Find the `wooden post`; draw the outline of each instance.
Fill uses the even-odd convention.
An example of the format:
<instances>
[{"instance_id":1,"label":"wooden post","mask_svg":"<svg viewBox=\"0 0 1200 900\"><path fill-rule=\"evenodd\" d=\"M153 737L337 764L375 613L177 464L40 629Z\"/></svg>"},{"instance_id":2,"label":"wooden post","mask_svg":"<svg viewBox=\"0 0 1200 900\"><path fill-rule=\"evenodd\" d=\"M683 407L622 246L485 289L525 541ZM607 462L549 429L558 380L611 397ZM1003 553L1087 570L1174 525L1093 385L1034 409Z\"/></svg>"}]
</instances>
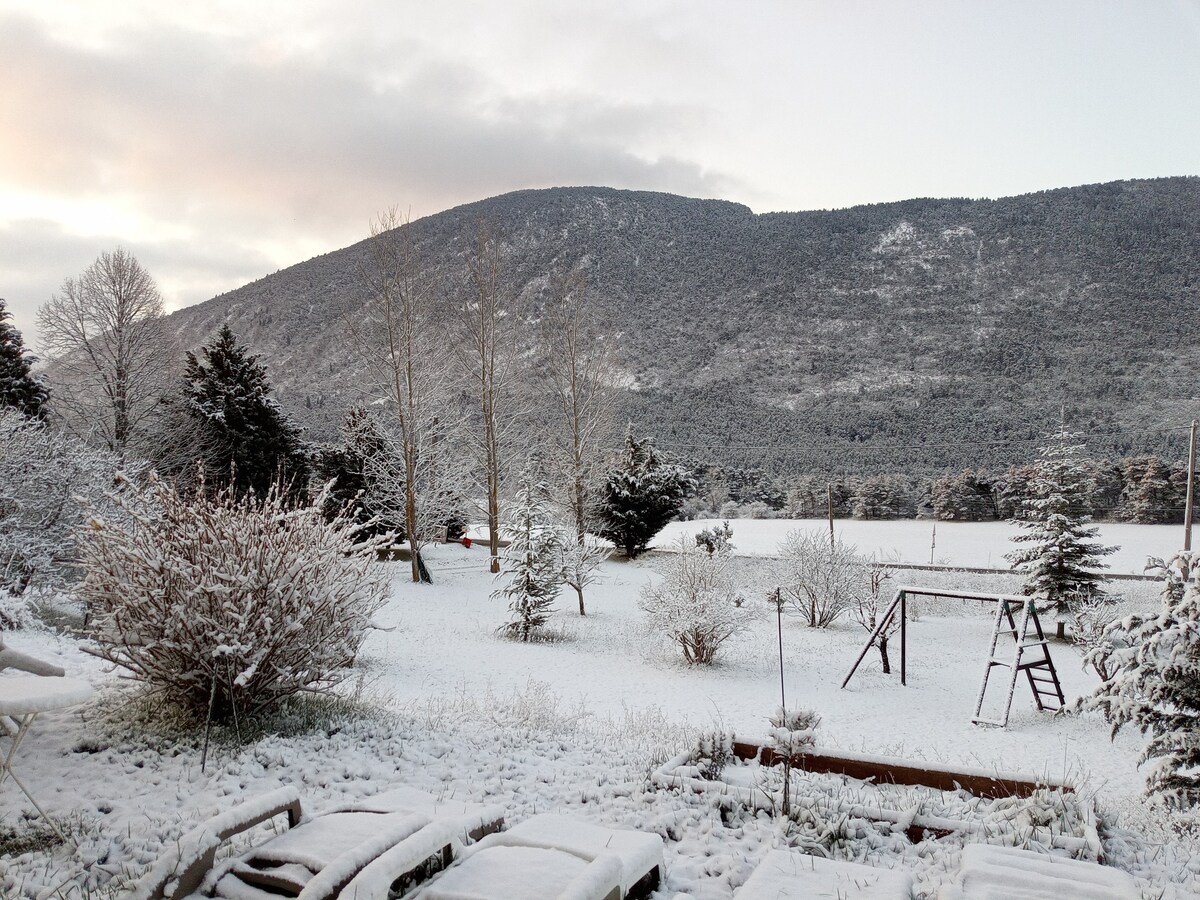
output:
<instances>
[{"instance_id":1,"label":"wooden post","mask_svg":"<svg viewBox=\"0 0 1200 900\"><path fill-rule=\"evenodd\" d=\"M936 518L934 518L933 525L931 543L930 565L934 565L934 558L936 543Z\"/></svg>"},{"instance_id":2,"label":"wooden post","mask_svg":"<svg viewBox=\"0 0 1200 900\"><path fill-rule=\"evenodd\" d=\"M907 621L906 600L906 591L900 590L900 659L901 681L902 686L906 686L906 625Z\"/></svg>"},{"instance_id":3,"label":"wooden post","mask_svg":"<svg viewBox=\"0 0 1200 900\"><path fill-rule=\"evenodd\" d=\"M777 587L774 593L774 600L777 611L777 623L779 647L780 675L781 701L781 709L786 710L786 701L784 679L784 658L782 638L782 611L781 588Z\"/></svg>"},{"instance_id":4,"label":"wooden post","mask_svg":"<svg viewBox=\"0 0 1200 900\"><path fill-rule=\"evenodd\" d=\"M831 547L834 547L836 543L834 528L834 520L832 498L832 489L831 484L827 483L827 508Z\"/></svg>"},{"instance_id":5,"label":"wooden post","mask_svg":"<svg viewBox=\"0 0 1200 900\"><path fill-rule=\"evenodd\" d=\"M1191 550L1191 532L1194 504L1194 491L1196 472L1197 421L1193 419L1190 429L1188 472L1188 478L1186 492L1184 534L1183 550Z\"/></svg>"}]
</instances>

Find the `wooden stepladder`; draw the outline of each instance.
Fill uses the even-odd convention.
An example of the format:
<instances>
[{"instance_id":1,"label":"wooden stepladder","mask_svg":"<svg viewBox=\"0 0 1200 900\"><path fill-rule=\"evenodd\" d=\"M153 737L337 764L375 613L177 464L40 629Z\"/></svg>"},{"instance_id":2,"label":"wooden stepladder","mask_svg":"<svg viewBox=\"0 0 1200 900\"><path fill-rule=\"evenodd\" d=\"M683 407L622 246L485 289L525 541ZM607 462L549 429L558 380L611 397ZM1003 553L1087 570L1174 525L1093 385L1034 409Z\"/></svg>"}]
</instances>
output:
<instances>
[{"instance_id":1,"label":"wooden stepladder","mask_svg":"<svg viewBox=\"0 0 1200 900\"><path fill-rule=\"evenodd\" d=\"M1065 699L1033 599L1005 597L999 600L990 650L976 709L972 722L976 724L1006 727L1018 677L1023 672L1027 679L1039 710L1056 710L1065 706ZM991 674L997 666L1010 669L1002 719L990 719L983 716L983 707ZM1015 651L1010 659L997 658L997 647L1003 634L1011 635L1015 643ZM1015 613L1019 613L1019 625Z\"/></svg>"}]
</instances>

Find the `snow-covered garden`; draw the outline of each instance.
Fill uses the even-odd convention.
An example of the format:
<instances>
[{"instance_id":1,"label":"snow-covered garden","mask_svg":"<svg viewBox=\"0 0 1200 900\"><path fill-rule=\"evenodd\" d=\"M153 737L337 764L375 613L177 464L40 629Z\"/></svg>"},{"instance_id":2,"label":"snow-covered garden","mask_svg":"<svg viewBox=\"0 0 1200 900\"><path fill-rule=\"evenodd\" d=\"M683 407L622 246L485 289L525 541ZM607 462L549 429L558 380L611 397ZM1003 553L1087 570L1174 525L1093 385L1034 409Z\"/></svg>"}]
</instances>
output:
<instances>
[{"instance_id":1,"label":"snow-covered garden","mask_svg":"<svg viewBox=\"0 0 1200 900\"><path fill-rule=\"evenodd\" d=\"M243 797L292 783L312 809L404 784L455 797L503 804L512 820L552 810L658 833L667 840L666 884L656 896L730 897L769 848L795 841L795 829L751 809L731 813L711 796L659 789L653 771L715 729L750 737L765 735L780 696L775 616L760 616L726 644L713 666L687 666L674 646L647 629L637 600L644 585L658 581L668 556L605 562L583 618L564 595L546 625L547 640L525 643L498 635L508 612L487 569L487 551L452 544L427 548L434 584L413 584L405 564L387 563L392 590L336 699L288 706L267 719L269 733L237 733L233 724L218 729L202 772L203 723L182 724L80 649L78 640L42 627L7 633L10 644L55 662L100 687L95 700L79 710L47 715L22 749L16 769L51 813L67 824L76 847L41 846L24 853L12 845L39 828L12 785L6 785L0 884L5 896L107 896L145 869L181 832ZM848 618L827 629L810 629L793 617L784 617L784 673L789 704L820 712L819 746L1076 783L1082 798L1095 801L1108 861L1139 876L1149 898L1172 886L1195 892L1200 871L1191 835L1143 802L1144 774L1135 767L1143 739L1126 731L1110 742L1108 725L1096 715L1053 716L1035 711L1027 696L1019 693L1008 729L985 729L969 724L991 630L991 611L972 603L928 602L909 626L908 686L881 673L874 657L845 691L838 688L866 633ZM825 853L913 870L921 897L953 875L962 838L845 840L845 823L830 821ZM1070 645L1052 647L1068 698L1090 691L1097 682ZM1153 608L1155 584L1137 585L1129 602Z\"/></svg>"}]
</instances>

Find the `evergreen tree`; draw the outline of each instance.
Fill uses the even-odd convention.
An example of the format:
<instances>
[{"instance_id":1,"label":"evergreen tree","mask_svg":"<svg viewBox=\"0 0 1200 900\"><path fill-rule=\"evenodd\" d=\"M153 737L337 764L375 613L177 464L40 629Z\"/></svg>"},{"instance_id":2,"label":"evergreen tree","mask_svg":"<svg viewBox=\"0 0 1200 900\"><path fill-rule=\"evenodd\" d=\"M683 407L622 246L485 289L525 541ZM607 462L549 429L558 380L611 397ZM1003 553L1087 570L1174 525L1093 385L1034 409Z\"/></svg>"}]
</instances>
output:
<instances>
[{"instance_id":1,"label":"evergreen tree","mask_svg":"<svg viewBox=\"0 0 1200 900\"><path fill-rule=\"evenodd\" d=\"M507 577L507 585L493 593L492 597L508 599L511 618L501 629L528 642L533 633L546 623L555 600L564 584L562 539L549 510L549 486L545 480L537 477L527 470L513 505L508 524L513 539L504 554L501 575Z\"/></svg>"},{"instance_id":2,"label":"evergreen tree","mask_svg":"<svg viewBox=\"0 0 1200 900\"><path fill-rule=\"evenodd\" d=\"M1100 560L1115 549L1094 542L1098 532L1085 512L1088 471L1080 457L1080 448L1071 443L1069 434L1064 432L1042 450L1040 461L1028 483L1028 493L1022 503L1023 518L1017 522L1023 530L1012 539L1023 546L1005 555L1014 568L1026 574L1023 594L1038 599L1059 617L1059 637L1064 635L1064 623L1073 602L1103 597L1101 585L1106 579L1095 570L1107 567Z\"/></svg>"},{"instance_id":3,"label":"evergreen tree","mask_svg":"<svg viewBox=\"0 0 1200 900\"><path fill-rule=\"evenodd\" d=\"M1132 616L1113 622L1086 660L1099 672L1113 673L1080 706L1100 710L1113 725L1113 735L1129 723L1151 737L1140 761L1155 760L1148 778L1148 790L1172 806L1189 807L1200 805L1200 583L1200 554L1185 551L1159 567L1165 576L1161 612L1152 618Z\"/></svg>"},{"instance_id":4,"label":"evergreen tree","mask_svg":"<svg viewBox=\"0 0 1200 900\"><path fill-rule=\"evenodd\" d=\"M334 519L347 508L353 506L355 510L353 518L371 537L393 532L398 540L404 540L403 522L388 521L374 506L368 496L369 486L368 459L382 451L384 442L378 431L378 424L361 405L350 408L343 429L343 442L342 446L321 448L315 455L313 462L314 476L321 484L333 480L323 511L328 521ZM367 524L372 519L378 519L372 524Z\"/></svg>"},{"instance_id":5,"label":"evergreen tree","mask_svg":"<svg viewBox=\"0 0 1200 900\"><path fill-rule=\"evenodd\" d=\"M603 487L597 511L598 533L623 550L629 558L634 558L645 550L650 540L681 511L684 499L695 489L696 482L684 467L664 461L651 437L636 439L631 425L627 432L625 451L617 468L610 473Z\"/></svg>"},{"instance_id":6,"label":"evergreen tree","mask_svg":"<svg viewBox=\"0 0 1200 900\"><path fill-rule=\"evenodd\" d=\"M44 420L49 393L45 384L41 379L31 375L31 368L36 358L27 352L24 346L21 333L8 322L11 317L4 299L0 297L0 407L14 407L27 417Z\"/></svg>"},{"instance_id":7,"label":"evergreen tree","mask_svg":"<svg viewBox=\"0 0 1200 900\"><path fill-rule=\"evenodd\" d=\"M965 471L957 475L947 475L934 482L931 491L931 502L937 519L956 521L984 521L996 518L996 506L992 484L976 473Z\"/></svg>"},{"instance_id":8,"label":"evergreen tree","mask_svg":"<svg viewBox=\"0 0 1200 900\"><path fill-rule=\"evenodd\" d=\"M1136 481L1130 483L1129 521L1140 524L1164 524L1170 522L1175 501L1175 489L1171 482L1171 471L1165 462L1156 455L1146 458Z\"/></svg>"},{"instance_id":9,"label":"evergreen tree","mask_svg":"<svg viewBox=\"0 0 1200 900\"><path fill-rule=\"evenodd\" d=\"M204 363L193 353L187 353L184 392L188 410L217 450L213 455L213 480L231 478L238 493L250 491L264 497L277 477L293 496L306 494L309 471L306 451L296 427L291 424L272 398L265 368L239 344L229 326L224 325L211 345L201 349Z\"/></svg>"}]
</instances>

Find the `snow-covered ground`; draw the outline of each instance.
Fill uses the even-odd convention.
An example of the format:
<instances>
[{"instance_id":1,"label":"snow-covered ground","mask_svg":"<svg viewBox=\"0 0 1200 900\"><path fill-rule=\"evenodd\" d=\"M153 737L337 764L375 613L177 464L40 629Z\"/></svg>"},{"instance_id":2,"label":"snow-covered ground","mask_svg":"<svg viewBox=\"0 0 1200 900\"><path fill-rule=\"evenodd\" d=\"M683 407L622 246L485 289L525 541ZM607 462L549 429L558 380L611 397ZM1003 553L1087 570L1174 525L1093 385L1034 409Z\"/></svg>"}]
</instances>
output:
<instances>
[{"instance_id":1,"label":"snow-covered ground","mask_svg":"<svg viewBox=\"0 0 1200 900\"><path fill-rule=\"evenodd\" d=\"M868 521L849 519L834 519L835 532L842 540L854 545L861 551L916 564L926 564L933 563L956 566L991 568L1008 568L1003 556L1013 548L1010 538L1020 530L1010 522L936 522L925 520ZM1099 523L1099 542L1119 548L1105 560L1113 573L1142 574L1147 556L1168 557L1183 546L1183 525L1139 525L1123 523ZM767 556L773 554L788 532L799 529L828 529L827 519L738 519L731 522L736 553ZM690 536L723 520L710 519L670 523L653 543L655 547L667 548L682 535Z\"/></svg>"},{"instance_id":2,"label":"snow-covered ground","mask_svg":"<svg viewBox=\"0 0 1200 900\"><path fill-rule=\"evenodd\" d=\"M775 617L764 615L751 632L724 648L715 667L688 668L675 650L645 633L635 600L663 558L607 562L604 582L590 589L587 618L578 617L573 597L563 596L553 622L555 642L523 644L497 637L505 604L492 599L484 549L433 547L428 557L435 585L411 585L405 564L394 564L394 596L365 644L348 689L370 712L287 736L270 736L246 747L219 746L201 774L201 740L157 736L132 723L140 706L71 638L36 631L6 635L10 645L57 661L100 687L97 700L77 711L46 714L20 753L15 768L51 812L74 823L80 846L0 859L0 895L7 897L108 896L128 877L139 873L179 834L242 797L294 783L311 810L401 784L507 806L511 822L537 812L554 811L657 832L667 838L667 881L655 897L729 898L781 835L766 818L726 822L709 799L653 789L648 775L656 764L688 747L697 730L725 727L747 736L762 734L780 695ZM978 603L927 604L909 632L909 685L882 674L874 651L846 690L838 689L866 634L848 620L822 632L784 621L785 684L789 705L807 705L822 713L821 745L1077 781L1122 828L1108 838L1110 855L1142 878L1149 897L1158 897L1168 881L1200 894L1200 862L1143 802L1136 733L1110 738L1100 718L1040 715L1019 689L1008 730L978 728L970 723L990 637L990 612ZM957 864L957 847L913 859L920 895L927 898ZM1083 693L1095 683L1071 647L1054 645L1054 654L1068 697ZM23 826L24 796L10 783L0 786L0 828ZM751 523L735 523L735 543L749 542ZM968 576L962 586L980 588L979 576Z\"/></svg>"}]
</instances>

